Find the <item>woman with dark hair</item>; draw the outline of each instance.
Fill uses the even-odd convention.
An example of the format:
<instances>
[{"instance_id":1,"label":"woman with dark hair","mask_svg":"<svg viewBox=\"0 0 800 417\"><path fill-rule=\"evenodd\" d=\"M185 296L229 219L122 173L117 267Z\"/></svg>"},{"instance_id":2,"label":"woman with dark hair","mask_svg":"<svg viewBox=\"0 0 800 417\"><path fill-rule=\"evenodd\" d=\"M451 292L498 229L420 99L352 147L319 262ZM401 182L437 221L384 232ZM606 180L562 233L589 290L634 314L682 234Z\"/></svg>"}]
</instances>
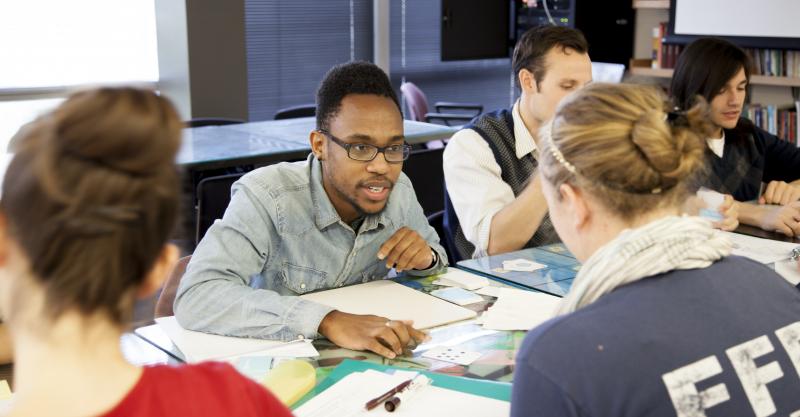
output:
<instances>
[{"instance_id":1,"label":"woman with dark hair","mask_svg":"<svg viewBox=\"0 0 800 417\"><path fill-rule=\"evenodd\" d=\"M773 230L792 236L800 234L800 149L795 145L783 140L757 127L749 120L741 117L751 73L751 64L748 55L740 48L725 40L713 38L704 38L691 42L679 57L673 76L670 90L675 105L681 109L689 109L700 96L711 105L709 115L715 127L711 137L706 138L708 169L701 177L701 184L719 192L732 195L738 202L739 222L769 230ZM758 204L744 203L758 199Z\"/></svg>"},{"instance_id":2,"label":"woman with dark hair","mask_svg":"<svg viewBox=\"0 0 800 417\"><path fill-rule=\"evenodd\" d=\"M11 416L289 416L290 412L262 387L237 373L230 365L210 362L180 367L160 365L141 368L125 361L119 339L132 314L135 299L157 290L177 258L177 248L166 241L176 222L179 204L178 174L173 162L180 143L182 124L170 102L152 92L125 88L88 91L72 96L54 111L31 124L16 137L16 153L5 174L0 202L0 309L13 341L15 396Z\"/></svg>"}]
</instances>

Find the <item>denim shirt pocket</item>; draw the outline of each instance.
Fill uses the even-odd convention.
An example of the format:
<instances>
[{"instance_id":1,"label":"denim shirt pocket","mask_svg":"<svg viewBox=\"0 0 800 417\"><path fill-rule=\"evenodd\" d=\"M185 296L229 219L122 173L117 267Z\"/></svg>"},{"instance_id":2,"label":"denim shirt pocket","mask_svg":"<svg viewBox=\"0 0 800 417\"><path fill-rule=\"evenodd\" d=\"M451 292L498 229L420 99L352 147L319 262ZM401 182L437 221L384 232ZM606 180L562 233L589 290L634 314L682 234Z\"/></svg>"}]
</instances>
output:
<instances>
[{"instance_id":1,"label":"denim shirt pocket","mask_svg":"<svg viewBox=\"0 0 800 417\"><path fill-rule=\"evenodd\" d=\"M326 283L327 273L313 268L294 265L284 261L281 271L284 286L297 294L303 294L327 287Z\"/></svg>"}]
</instances>

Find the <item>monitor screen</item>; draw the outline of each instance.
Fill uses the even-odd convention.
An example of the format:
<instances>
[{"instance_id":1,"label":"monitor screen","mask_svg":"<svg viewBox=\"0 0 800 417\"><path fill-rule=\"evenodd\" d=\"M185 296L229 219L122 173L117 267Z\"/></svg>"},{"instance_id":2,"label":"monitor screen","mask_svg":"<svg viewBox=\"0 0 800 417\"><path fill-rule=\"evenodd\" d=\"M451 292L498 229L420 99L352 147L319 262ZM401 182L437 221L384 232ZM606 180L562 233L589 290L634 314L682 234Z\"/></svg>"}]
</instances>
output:
<instances>
[{"instance_id":1,"label":"monitor screen","mask_svg":"<svg viewBox=\"0 0 800 417\"><path fill-rule=\"evenodd\" d=\"M441 61L499 58L508 57L510 49L511 5L510 0L442 0L441 33Z\"/></svg>"}]
</instances>

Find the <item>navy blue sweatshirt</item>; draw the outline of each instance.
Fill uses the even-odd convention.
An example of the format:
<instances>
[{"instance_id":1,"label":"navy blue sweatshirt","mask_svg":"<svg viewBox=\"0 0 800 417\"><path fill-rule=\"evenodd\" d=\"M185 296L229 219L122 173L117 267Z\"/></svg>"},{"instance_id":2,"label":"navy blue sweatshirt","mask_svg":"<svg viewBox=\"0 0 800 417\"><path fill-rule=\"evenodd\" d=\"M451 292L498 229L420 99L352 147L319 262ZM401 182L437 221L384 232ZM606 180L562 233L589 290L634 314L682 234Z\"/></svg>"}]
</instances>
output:
<instances>
[{"instance_id":1,"label":"navy blue sweatshirt","mask_svg":"<svg viewBox=\"0 0 800 417\"><path fill-rule=\"evenodd\" d=\"M517 357L512 396L512 417L533 416L720 416L788 415L800 411L800 292L767 267L747 259L731 256L703 269L673 271L644 279L617 289L574 313L553 319L529 332Z\"/></svg>"}]
</instances>

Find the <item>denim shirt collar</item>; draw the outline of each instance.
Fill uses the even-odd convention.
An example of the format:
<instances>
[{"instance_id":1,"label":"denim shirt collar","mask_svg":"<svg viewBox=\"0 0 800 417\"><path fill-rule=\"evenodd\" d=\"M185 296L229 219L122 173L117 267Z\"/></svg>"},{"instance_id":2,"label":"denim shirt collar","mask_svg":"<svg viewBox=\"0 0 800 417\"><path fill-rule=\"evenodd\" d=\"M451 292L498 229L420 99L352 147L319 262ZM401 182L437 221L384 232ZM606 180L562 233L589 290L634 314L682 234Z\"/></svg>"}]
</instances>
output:
<instances>
[{"instance_id":1,"label":"denim shirt collar","mask_svg":"<svg viewBox=\"0 0 800 417\"><path fill-rule=\"evenodd\" d=\"M310 189L316 227L322 230L338 222L345 224L332 204L323 186L322 171L321 163L317 159L313 153L309 156L310 178ZM391 204L391 194L386 209L379 214L375 215L367 215L362 224L360 230L362 232L376 229L379 225L388 226L391 222L386 216L389 204Z\"/></svg>"}]
</instances>

